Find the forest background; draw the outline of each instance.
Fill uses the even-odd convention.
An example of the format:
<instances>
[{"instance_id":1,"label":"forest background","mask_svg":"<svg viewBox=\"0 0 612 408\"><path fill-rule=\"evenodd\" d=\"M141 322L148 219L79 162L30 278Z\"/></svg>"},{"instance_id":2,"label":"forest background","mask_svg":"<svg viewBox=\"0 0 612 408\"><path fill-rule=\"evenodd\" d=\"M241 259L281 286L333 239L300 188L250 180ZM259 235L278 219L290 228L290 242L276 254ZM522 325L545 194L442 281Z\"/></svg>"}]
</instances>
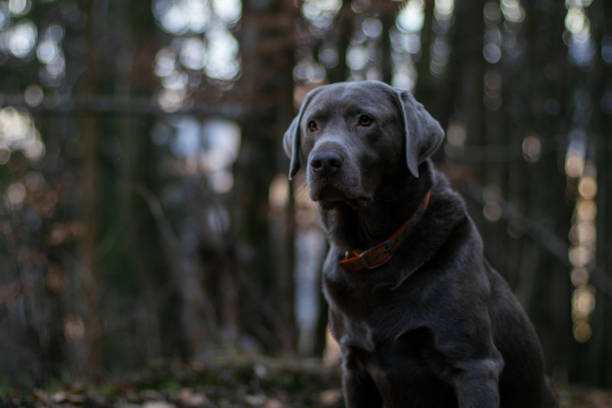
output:
<instances>
[{"instance_id":1,"label":"forest background","mask_svg":"<svg viewBox=\"0 0 612 408\"><path fill-rule=\"evenodd\" d=\"M484 239L486 256L509 283L532 319L542 340L548 372L554 383L612 387L612 2L601 0L411 0L405 1L339 0L0 0L0 383L9 388L17 383L41 386L57 379L86 378L97 381L137 370L155 360L207 361L218 355L324 356L333 362L333 347L326 335L326 307L319 289L319 272L326 243L302 179L289 185L281 138L306 92L317 85L345 80L378 79L412 91L446 130L446 142L434 159L465 198Z\"/></svg>"}]
</instances>

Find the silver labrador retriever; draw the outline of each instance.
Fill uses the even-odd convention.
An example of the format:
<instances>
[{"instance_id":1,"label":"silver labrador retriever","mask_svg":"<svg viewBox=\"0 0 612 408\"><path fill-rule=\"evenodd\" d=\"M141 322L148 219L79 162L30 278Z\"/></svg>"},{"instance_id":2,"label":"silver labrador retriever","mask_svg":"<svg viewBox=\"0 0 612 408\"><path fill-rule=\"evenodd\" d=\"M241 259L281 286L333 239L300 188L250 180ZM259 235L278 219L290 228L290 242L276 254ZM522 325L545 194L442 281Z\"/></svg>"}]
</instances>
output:
<instances>
[{"instance_id":1,"label":"silver labrador retriever","mask_svg":"<svg viewBox=\"0 0 612 408\"><path fill-rule=\"evenodd\" d=\"M411 94L376 81L331 84L314 89L306 97L299 112L284 136L284 148L291 160L290 179L304 163L311 198L319 204L323 225L329 237L330 247L324 266L324 292L330 307L330 327L343 352L343 390L347 407L463 407L553 407L557 404L543 374L542 352L537 336L525 313L502 278L484 259L481 238L467 212L462 198L450 188L444 176L435 170L429 157L442 143L444 135L440 126Z\"/></svg>"}]
</instances>

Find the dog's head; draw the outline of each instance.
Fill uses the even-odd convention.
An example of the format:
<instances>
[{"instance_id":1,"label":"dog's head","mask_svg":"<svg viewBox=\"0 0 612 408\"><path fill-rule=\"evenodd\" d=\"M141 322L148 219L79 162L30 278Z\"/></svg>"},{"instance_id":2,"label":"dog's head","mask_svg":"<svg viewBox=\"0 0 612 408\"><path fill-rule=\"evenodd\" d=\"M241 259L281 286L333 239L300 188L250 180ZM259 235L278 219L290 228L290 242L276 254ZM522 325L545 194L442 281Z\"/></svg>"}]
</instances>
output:
<instances>
[{"instance_id":1,"label":"dog's head","mask_svg":"<svg viewBox=\"0 0 612 408\"><path fill-rule=\"evenodd\" d=\"M361 202L371 200L379 186L390 177L419 177L419 165L439 147L445 135L439 124L409 92L396 89L379 81L360 81L340 83L318 87L307 94L297 115L284 135L283 148L291 160L289 178L293 178L303 162L306 168L307 182L312 200L321 202L323 207L333 207L334 203L347 202L357 205Z\"/></svg>"}]
</instances>

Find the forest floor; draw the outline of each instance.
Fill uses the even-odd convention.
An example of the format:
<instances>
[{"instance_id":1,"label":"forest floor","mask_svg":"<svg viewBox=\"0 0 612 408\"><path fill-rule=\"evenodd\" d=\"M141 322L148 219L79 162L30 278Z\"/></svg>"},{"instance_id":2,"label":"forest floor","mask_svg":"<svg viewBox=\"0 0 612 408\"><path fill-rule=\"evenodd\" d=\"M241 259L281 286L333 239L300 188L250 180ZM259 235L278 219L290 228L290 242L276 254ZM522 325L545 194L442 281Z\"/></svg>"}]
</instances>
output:
<instances>
[{"instance_id":1,"label":"forest floor","mask_svg":"<svg viewBox=\"0 0 612 408\"><path fill-rule=\"evenodd\" d=\"M206 364L156 363L139 373L97 386L89 385L76 381L57 383L46 388L0 388L0 407L47 407L78 408L82 407L145 408L245 408L253 407L270 408L342 408L343 402L340 387L340 376L338 367L325 367L317 360L291 360L254 357L250 358L219 359ZM562 388L556 390L560 397L562 408L597 408L612 407L612 391L577 388Z\"/></svg>"}]
</instances>

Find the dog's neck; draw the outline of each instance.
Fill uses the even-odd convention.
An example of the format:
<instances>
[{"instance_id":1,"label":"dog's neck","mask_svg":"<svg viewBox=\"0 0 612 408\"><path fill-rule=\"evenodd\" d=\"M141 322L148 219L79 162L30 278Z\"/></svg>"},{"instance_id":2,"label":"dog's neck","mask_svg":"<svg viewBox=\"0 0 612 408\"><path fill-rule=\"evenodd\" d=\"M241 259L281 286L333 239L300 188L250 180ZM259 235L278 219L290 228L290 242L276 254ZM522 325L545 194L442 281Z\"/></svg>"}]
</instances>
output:
<instances>
[{"instance_id":1,"label":"dog's neck","mask_svg":"<svg viewBox=\"0 0 612 408\"><path fill-rule=\"evenodd\" d=\"M417 179L408 174L395 177L389 177L388 181L374 194L374 198L364 205L354 206L347 204L342 204L329 210L321 210L322 220L328 234L329 240L342 251L357 249L365 250L389 238L406 220L412 216L433 184L433 167L428 160L419 167L420 177Z\"/></svg>"}]
</instances>

